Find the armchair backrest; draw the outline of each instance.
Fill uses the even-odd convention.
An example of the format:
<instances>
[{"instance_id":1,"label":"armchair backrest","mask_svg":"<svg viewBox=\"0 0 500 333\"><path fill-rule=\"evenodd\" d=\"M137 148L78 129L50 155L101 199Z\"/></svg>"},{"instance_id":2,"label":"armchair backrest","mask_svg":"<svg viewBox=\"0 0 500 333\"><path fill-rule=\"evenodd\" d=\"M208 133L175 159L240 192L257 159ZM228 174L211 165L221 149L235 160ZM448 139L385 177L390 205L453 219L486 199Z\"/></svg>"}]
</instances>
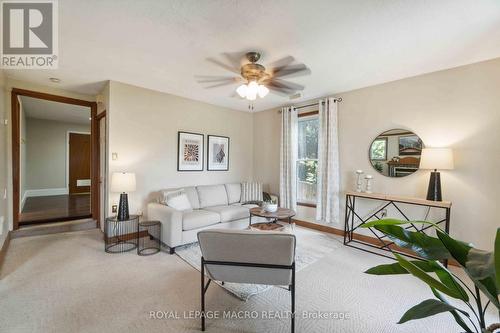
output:
<instances>
[{"instance_id":1,"label":"armchair backrest","mask_svg":"<svg viewBox=\"0 0 500 333\"><path fill-rule=\"evenodd\" d=\"M206 268L210 278L218 281L275 285L290 285L292 278L291 268L294 263L295 255L296 240L294 235L282 232L271 232L265 231L212 229L198 232L198 238L203 258L207 262Z\"/></svg>"}]
</instances>

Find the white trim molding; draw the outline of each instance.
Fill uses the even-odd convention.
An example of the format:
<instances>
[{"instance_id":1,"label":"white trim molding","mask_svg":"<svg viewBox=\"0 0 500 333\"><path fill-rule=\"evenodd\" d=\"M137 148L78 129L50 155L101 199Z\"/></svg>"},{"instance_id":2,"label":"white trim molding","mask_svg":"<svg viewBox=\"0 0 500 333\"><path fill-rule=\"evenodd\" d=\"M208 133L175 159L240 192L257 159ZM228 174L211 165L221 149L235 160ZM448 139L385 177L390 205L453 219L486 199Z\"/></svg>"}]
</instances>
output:
<instances>
[{"instance_id":1,"label":"white trim molding","mask_svg":"<svg viewBox=\"0 0 500 333\"><path fill-rule=\"evenodd\" d=\"M62 195L66 195L69 193L67 188L50 188L48 189L34 189L26 190L25 195L25 197L37 197L41 196Z\"/></svg>"}]
</instances>

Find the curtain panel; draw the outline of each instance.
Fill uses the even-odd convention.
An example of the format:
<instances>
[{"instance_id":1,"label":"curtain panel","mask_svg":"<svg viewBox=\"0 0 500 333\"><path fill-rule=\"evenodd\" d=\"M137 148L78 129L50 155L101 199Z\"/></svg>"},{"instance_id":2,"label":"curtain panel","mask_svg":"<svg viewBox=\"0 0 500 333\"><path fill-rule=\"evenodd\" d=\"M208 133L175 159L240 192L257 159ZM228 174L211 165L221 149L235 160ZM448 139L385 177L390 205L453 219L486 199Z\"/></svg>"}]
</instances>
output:
<instances>
[{"instance_id":1,"label":"curtain panel","mask_svg":"<svg viewBox=\"0 0 500 333\"><path fill-rule=\"evenodd\" d=\"M316 220L325 223L339 223L340 219L339 198L340 182L339 161L338 138L338 104L334 98L329 98L319 101L319 123L318 146L317 188Z\"/></svg>"},{"instance_id":2,"label":"curtain panel","mask_svg":"<svg viewBox=\"0 0 500 333\"><path fill-rule=\"evenodd\" d=\"M298 120L297 110L293 107L284 107L281 111L282 120L281 125L280 165L280 206L286 208L296 210L296 166L298 143L297 144Z\"/></svg>"}]
</instances>

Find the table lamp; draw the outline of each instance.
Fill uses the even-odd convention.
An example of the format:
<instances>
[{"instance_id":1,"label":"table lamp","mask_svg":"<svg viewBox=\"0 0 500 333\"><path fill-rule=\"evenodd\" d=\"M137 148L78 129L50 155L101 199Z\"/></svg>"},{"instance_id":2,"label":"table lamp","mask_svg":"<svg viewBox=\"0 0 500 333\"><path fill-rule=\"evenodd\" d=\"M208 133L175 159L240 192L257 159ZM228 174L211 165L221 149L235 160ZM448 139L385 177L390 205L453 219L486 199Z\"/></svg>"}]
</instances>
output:
<instances>
[{"instance_id":1,"label":"table lamp","mask_svg":"<svg viewBox=\"0 0 500 333\"><path fill-rule=\"evenodd\" d=\"M111 189L112 192L120 192L120 199L118 208L117 219L119 221L129 220L129 212L128 199L127 192L132 192L136 190L136 180L135 173L116 172L112 174Z\"/></svg>"},{"instance_id":2,"label":"table lamp","mask_svg":"<svg viewBox=\"0 0 500 333\"><path fill-rule=\"evenodd\" d=\"M453 157L453 151L449 148L424 148L421 155L420 168L433 170L435 170L431 172L430 179L428 187L427 196L426 200L438 201L442 201L440 174L437 170L450 170L454 168Z\"/></svg>"}]
</instances>

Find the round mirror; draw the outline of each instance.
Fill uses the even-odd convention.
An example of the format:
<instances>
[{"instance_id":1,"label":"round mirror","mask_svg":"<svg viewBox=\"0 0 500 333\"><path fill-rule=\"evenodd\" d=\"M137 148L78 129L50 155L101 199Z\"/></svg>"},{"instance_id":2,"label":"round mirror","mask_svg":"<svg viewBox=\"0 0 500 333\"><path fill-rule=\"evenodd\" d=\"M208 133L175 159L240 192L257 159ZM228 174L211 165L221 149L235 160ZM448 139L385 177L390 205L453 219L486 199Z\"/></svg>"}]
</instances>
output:
<instances>
[{"instance_id":1,"label":"round mirror","mask_svg":"<svg viewBox=\"0 0 500 333\"><path fill-rule=\"evenodd\" d=\"M403 177L411 174L418 170L420 162L421 152L423 147L423 143L419 136L410 131L402 129L393 129L382 133L372 141L369 151L369 158L372 165L379 173L389 177Z\"/></svg>"}]
</instances>

